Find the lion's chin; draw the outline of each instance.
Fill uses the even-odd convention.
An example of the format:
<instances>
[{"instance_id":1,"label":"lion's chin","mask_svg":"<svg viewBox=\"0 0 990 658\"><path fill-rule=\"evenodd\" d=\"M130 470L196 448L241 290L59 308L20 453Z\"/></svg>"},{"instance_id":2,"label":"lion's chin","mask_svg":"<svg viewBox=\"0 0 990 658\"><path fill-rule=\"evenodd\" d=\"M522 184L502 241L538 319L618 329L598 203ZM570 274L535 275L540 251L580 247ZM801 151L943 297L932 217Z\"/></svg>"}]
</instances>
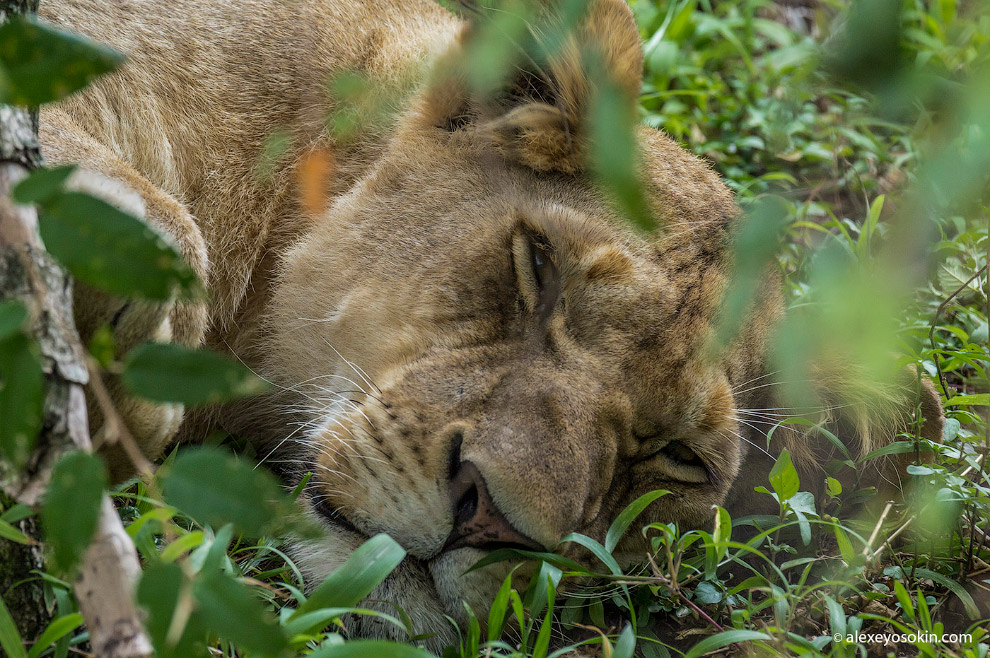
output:
<instances>
[{"instance_id":1,"label":"lion's chin","mask_svg":"<svg viewBox=\"0 0 990 658\"><path fill-rule=\"evenodd\" d=\"M401 608L411 618L415 635L431 635L421 642L427 650L438 653L445 647L456 643L459 634L449 619L464 627L468 619L465 603L471 608L484 626L490 604L508 570L496 565L464 573L486 553L469 547L445 552L430 560L421 560L410 555L359 605L398 617L396 607ZM289 547L289 553L303 574L308 589L314 588L345 561L367 538L349 530L330 528L322 539L292 542ZM345 626L352 637L374 638L409 641L403 629L383 619L365 615L345 619Z\"/></svg>"}]
</instances>

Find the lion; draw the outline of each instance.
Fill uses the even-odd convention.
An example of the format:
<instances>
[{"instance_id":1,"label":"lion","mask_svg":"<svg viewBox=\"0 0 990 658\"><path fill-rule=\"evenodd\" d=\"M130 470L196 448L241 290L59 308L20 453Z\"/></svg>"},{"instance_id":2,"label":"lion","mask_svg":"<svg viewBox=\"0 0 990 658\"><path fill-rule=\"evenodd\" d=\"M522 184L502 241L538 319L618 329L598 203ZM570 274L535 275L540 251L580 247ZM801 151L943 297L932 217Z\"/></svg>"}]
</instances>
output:
<instances>
[{"instance_id":1,"label":"lion","mask_svg":"<svg viewBox=\"0 0 990 658\"><path fill-rule=\"evenodd\" d=\"M641 520L705 526L719 504L740 515L760 511L752 487L764 483L776 456L786 447L810 482L821 478L819 462L828 449L816 435L781 432L772 446L738 410L779 408L767 354L785 305L777 276L768 273L732 342L711 359L710 343L732 275L732 237L741 215L731 193L710 166L652 127L634 128L643 193L659 229L649 235L634 228L591 173L589 107L598 86L582 53L592 51L632 121L643 69L640 37L629 8L620 0L592 0L562 47L544 63L521 61L499 88L484 94L473 88L463 62L482 19L462 18L428 0L178 0L169 3L114 0L45 0L39 18L123 51L128 63L81 93L41 110L41 143L49 163L80 163L72 183L134 213L173 243L209 288L208 302L132 303L78 288L76 316L82 336L109 325L120 352L149 339L212 347L242 361L275 385L270 395L203 411L139 401L110 380L116 404L148 456L217 427L250 439L290 486L312 473L301 500L327 537L298 543L292 552L311 583L317 583L372 534L389 533L409 555L371 597L401 605L438 648L452 636L444 616L465 620L464 604L483 611L507 571L499 565L464 573L493 548L549 549L571 531L601 538L617 514L640 495L661 488L671 492L650 505ZM344 72L355 72L402 100L385 124L341 139L326 123L337 102L326 82ZM914 403L895 394L887 410L846 410L836 421L856 456L888 440ZM315 213L302 202L300 167L315 154L326 154L333 168L321 185L327 208ZM932 387L923 384L924 436L938 438L941 412ZM275 128L290 138L268 177L256 173ZM560 2L531 0L536 22L560 20ZM350 630L360 636L388 633L378 624L358 621ZM106 456L116 475L127 474L126 463L108 447ZM98 442L102 420L92 411Z\"/></svg>"}]
</instances>

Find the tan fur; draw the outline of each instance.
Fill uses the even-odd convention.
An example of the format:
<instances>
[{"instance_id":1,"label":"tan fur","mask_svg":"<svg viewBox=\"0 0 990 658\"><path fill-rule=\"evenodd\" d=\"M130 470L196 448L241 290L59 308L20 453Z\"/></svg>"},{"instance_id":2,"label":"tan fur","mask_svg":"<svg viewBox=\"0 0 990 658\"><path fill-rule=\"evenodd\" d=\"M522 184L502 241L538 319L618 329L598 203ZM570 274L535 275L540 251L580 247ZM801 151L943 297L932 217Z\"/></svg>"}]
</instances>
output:
<instances>
[{"instance_id":1,"label":"tan fur","mask_svg":"<svg viewBox=\"0 0 990 658\"><path fill-rule=\"evenodd\" d=\"M442 615L463 618L462 599L481 612L505 570L463 571L484 553L475 548L440 551L454 523L449 478L459 459L477 465L496 505L517 530L548 547L573 530L601 538L614 516L638 495L660 487L672 491L648 510L650 520L708 524L713 505L724 504L740 471L764 481L768 466L748 442L763 439L737 421L735 409L773 406L773 390L746 385L766 374L767 341L783 308L779 288L770 276L734 344L714 362L707 349L730 273L729 244L738 212L729 192L709 167L656 130L637 128L644 191L662 229L653 237L633 231L588 175L588 104L596 89L583 53L593 52L632 114L642 66L638 35L629 10L620 0L595 0L576 33L540 72L553 94L475 96L461 63L478 26L469 27L426 0L283 0L140 2L121 0L46 0L41 16L125 51L130 63L81 94L42 112L42 141L50 161L81 162L87 171L121 183L143 200L143 218L174 241L209 285L209 305L129 306L88 293L78 312L85 332L111 321L124 346L153 336L230 351L276 385L276 394L205 413L187 414L181 435L196 437L216 425L248 437L289 482L312 470L305 503L326 522L328 539L296 546L295 553L310 579L316 582L373 532L389 532L410 555L374 596L401 603L423 631L447 633ZM330 77L354 69L395 97L397 117L345 139L332 139L324 120L340 104L326 92ZM153 409L118 391L118 402L152 454L169 438L177 408ZM546 309L528 257L534 235L551 246L560 294ZM333 155L325 213L313 219L312 182L296 164L322 149ZM291 135L291 145L267 178L256 175L266 140L275 129ZM800 467L815 472L813 438L794 435L781 444L807 457ZM655 451L676 440L704 462L697 468ZM867 422L849 441L860 453L877 444ZM541 2L538 21L552 21L560 5ZM410 84L423 63L436 62L423 85ZM729 500L739 502L754 485L747 480ZM376 635L386 630L358 623L356 632ZM357 531L328 518L340 513Z\"/></svg>"}]
</instances>

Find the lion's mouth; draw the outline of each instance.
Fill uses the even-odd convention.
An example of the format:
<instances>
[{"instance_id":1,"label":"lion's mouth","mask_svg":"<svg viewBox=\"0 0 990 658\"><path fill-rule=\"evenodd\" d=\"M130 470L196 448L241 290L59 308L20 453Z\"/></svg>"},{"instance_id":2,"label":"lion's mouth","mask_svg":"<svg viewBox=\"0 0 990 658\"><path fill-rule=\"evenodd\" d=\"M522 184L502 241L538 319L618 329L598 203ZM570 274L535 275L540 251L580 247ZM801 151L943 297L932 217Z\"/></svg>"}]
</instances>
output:
<instances>
[{"instance_id":1,"label":"lion's mouth","mask_svg":"<svg viewBox=\"0 0 990 658\"><path fill-rule=\"evenodd\" d=\"M544 546L517 530L497 511L484 487L464 486L460 492L456 502L454 527L434 557L463 548L472 548L487 552L502 549L512 549L528 551L544 551ZM338 530L355 534L363 537L367 536L324 496L313 491L309 497L313 511L322 519Z\"/></svg>"}]
</instances>

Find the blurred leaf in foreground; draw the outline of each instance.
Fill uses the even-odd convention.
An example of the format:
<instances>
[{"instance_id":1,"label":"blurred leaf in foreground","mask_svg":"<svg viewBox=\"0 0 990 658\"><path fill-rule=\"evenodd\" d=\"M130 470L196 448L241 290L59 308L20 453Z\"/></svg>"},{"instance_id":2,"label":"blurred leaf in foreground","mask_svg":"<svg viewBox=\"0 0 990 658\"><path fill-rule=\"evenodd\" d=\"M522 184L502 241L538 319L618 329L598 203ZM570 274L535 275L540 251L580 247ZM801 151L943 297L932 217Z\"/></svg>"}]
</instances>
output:
<instances>
[{"instance_id":1,"label":"blurred leaf in foreground","mask_svg":"<svg viewBox=\"0 0 990 658\"><path fill-rule=\"evenodd\" d=\"M170 343L147 343L131 350L125 359L123 377L124 384L134 393L149 400L194 405L212 404L263 393L269 389L269 384L261 379L243 364L207 349L193 349Z\"/></svg>"},{"instance_id":2,"label":"blurred leaf in foreground","mask_svg":"<svg viewBox=\"0 0 990 658\"><path fill-rule=\"evenodd\" d=\"M28 106L36 106L60 99L86 86L91 80L116 68L125 60L124 56L113 50L93 43L77 35L65 32L15 16L0 28L0 103Z\"/></svg>"},{"instance_id":3,"label":"blurred leaf in foreground","mask_svg":"<svg viewBox=\"0 0 990 658\"><path fill-rule=\"evenodd\" d=\"M183 511L201 524L217 528L232 522L239 531L255 537L271 532L285 530L295 515L296 508L271 474L263 469L255 468L244 460L213 448L197 447L183 452L166 468L162 477L163 495L166 502Z\"/></svg>"},{"instance_id":4,"label":"blurred leaf in foreground","mask_svg":"<svg viewBox=\"0 0 990 658\"><path fill-rule=\"evenodd\" d=\"M36 343L22 329L28 321L28 311L20 301L0 302L0 456L19 468L25 464L31 453L42 422L44 388L42 367Z\"/></svg>"},{"instance_id":5,"label":"blurred leaf in foreground","mask_svg":"<svg viewBox=\"0 0 990 658\"><path fill-rule=\"evenodd\" d=\"M46 494L41 515L46 539L52 546L56 565L63 571L70 571L82 556L96 529L104 492L108 484L106 469L100 459L88 453L77 451L63 456L56 465Z\"/></svg>"},{"instance_id":6,"label":"blurred leaf in foreground","mask_svg":"<svg viewBox=\"0 0 990 658\"><path fill-rule=\"evenodd\" d=\"M176 563L149 564L144 570L137 588L137 601L148 612L146 626L159 658L202 658L210 655L206 647L205 639L207 634L198 614L195 610L186 618L184 624L175 623L173 631L174 618L179 609L181 599L186 610L192 605L191 593L186 583L182 568Z\"/></svg>"},{"instance_id":7,"label":"blurred leaf in foreground","mask_svg":"<svg viewBox=\"0 0 990 658\"><path fill-rule=\"evenodd\" d=\"M287 640L274 618L250 589L221 571L208 574L202 574L196 579L193 589L203 623L213 632L236 643L239 648L263 656L278 656L287 646Z\"/></svg>"},{"instance_id":8,"label":"blurred leaf in foreground","mask_svg":"<svg viewBox=\"0 0 990 658\"><path fill-rule=\"evenodd\" d=\"M142 221L94 197L77 192L65 192L47 198L39 207L41 234L47 248L76 278L104 291L114 294L160 300L169 299L177 293L197 291L197 277L171 244Z\"/></svg>"},{"instance_id":9,"label":"blurred leaf in foreground","mask_svg":"<svg viewBox=\"0 0 990 658\"><path fill-rule=\"evenodd\" d=\"M621 89L607 78L601 66L592 66L592 72L598 72L597 90L593 97L589 119L592 138L590 157L592 170L601 185L617 201L625 217L635 227L646 232L654 230L656 225L642 187L639 171L639 155L633 119L627 99Z\"/></svg>"},{"instance_id":10,"label":"blurred leaf in foreground","mask_svg":"<svg viewBox=\"0 0 990 658\"><path fill-rule=\"evenodd\" d=\"M774 259L779 250L786 226L790 218L788 203L780 197L767 196L759 199L749 206L734 239L733 254L734 270L723 303L722 313L713 348L717 349L728 344L734 338L761 288L765 285L767 269L775 265Z\"/></svg>"},{"instance_id":11,"label":"blurred leaf in foreground","mask_svg":"<svg viewBox=\"0 0 990 658\"><path fill-rule=\"evenodd\" d=\"M901 44L901 15L903 8L903 0L854 0L841 41L841 47L835 49L832 65L842 75L860 83L887 83L894 79L906 62Z\"/></svg>"}]
</instances>

